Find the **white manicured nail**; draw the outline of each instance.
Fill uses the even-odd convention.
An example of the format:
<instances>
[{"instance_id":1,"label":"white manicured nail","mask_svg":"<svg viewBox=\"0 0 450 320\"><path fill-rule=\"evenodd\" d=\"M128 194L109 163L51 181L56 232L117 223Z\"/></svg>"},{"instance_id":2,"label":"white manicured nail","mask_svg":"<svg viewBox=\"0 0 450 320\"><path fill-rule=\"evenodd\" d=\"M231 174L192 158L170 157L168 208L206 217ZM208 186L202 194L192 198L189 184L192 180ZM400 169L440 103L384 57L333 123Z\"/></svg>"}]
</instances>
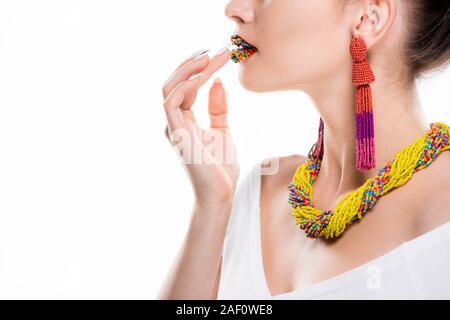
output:
<instances>
[{"instance_id":1,"label":"white manicured nail","mask_svg":"<svg viewBox=\"0 0 450 320\"><path fill-rule=\"evenodd\" d=\"M189 78L188 80L193 80L198 78L203 74L200 73L195 75L194 75Z\"/></svg>"},{"instance_id":2,"label":"white manicured nail","mask_svg":"<svg viewBox=\"0 0 450 320\"><path fill-rule=\"evenodd\" d=\"M216 56L218 56L226 51L232 44L228 44L226 45L220 49L219 50L215 55Z\"/></svg>"},{"instance_id":3,"label":"white manicured nail","mask_svg":"<svg viewBox=\"0 0 450 320\"><path fill-rule=\"evenodd\" d=\"M202 49L192 54L189 58L190 59L195 58L201 56L210 51L210 49Z\"/></svg>"}]
</instances>

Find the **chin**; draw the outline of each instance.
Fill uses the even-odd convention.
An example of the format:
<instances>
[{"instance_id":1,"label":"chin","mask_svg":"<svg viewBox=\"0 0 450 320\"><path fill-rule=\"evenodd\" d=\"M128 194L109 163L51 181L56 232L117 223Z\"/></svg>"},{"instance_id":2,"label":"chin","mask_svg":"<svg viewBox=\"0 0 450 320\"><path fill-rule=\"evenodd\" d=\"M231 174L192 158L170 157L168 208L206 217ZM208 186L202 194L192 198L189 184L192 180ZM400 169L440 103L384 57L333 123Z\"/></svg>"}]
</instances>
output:
<instances>
[{"instance_id":1,"label":"chin","mask_svg":"<svg viewBox=\"0 0 450 320\"><path fill-rule=\"evenodd\" d=\"M280 83L277 83L274 78L267 75L268 74L263 74L256 72L252 72L244 66L240 66L239 75L239 81L242 86L247 90L254 92L260 93L267 92L271 92L283 90Z\"/></svg>"},{"instance_id":2,"label":"chin","mask_svg":"<svg viewBox=\"0 0 450 320\"><path fill-rule=\"evenodd\" d=\"M238 75L240 84L247 90L254 92L269 92L275 90L267 81L267 75L261 74L261 70L265 69L260 69L251 65L247 63L252 61L246 61L239 66L239 71Z\"/></svg>"},{"instance_id":3,"label":"chin","mask_svg":"<svg viewBox=\"0 0 450 320\"><path fill-rule=\"evenodd\" d=\"M260 56L259 58L257 53L251 57L247 60L239 63L238 67L239 69L238 76L240 84L247 90L253 92L259 93L268 92L280 91L284 90L285 85L283 82L287 81L281 74L277 73L274 74L267 66L263 59L262 61Z\"/></svg>"},{"instance_id":4,"label":"chin","mask_svg":"<svg viewBox=\"0 0 450 320\"><path fill-rule=\"evenodd\" d=\"M260 83L261 82L257 80L252 78L253 77L248 77L244 74L240 74L239 79L240 84L247 90L253 92L260 92L258 93L272 91L268 88Z\"/></svg>"}]
</instances>

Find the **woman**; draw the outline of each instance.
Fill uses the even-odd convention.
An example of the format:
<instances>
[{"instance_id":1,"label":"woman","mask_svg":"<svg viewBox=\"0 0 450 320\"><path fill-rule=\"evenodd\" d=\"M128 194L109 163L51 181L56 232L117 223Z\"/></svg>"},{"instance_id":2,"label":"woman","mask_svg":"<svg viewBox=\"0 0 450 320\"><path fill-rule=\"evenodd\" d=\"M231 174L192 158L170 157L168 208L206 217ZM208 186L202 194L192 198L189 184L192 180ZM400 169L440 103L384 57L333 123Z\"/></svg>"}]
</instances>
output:
<instances>
[{"instance_id":1,"label":"woman","mask_svg":"<svg viewBox=\"0 0 450 320\"><path fill-rule=\"evenodd\" d=\"M188 232L178 259L159 296L163 299L210 299L395 298L450 298L450 155L447 125L433 126L425 121L414 81L426 72L442 67L450 60L450 14L448 1L431 0L334 0L309 1L287 0L268 1L230 0L226 8L226 16L237 23L237 34L257 48L255 53L240 65L240 81L245 88L257 92L299 89L310 96L320 115L319 137L309 154L267 159L254 165L235 192L239 169L235 162L219 162L216 156L206 150L205 139L191 139L207 155L208 163L184 163L192 183L196 199ZM230 137L227 127L227 105L224 90L218 79L210 89L209 111L211 119L211 129L205 132L197 126L191 108L199 87L230 59L228 49L211 58L204 54L184 61L163 86L164 104L168 122L166 134L175 146L177 132L187 132L191 138L213 133L225 141ZM187 150L177 148L184 157Z\"/></svg>"}]
</instances>

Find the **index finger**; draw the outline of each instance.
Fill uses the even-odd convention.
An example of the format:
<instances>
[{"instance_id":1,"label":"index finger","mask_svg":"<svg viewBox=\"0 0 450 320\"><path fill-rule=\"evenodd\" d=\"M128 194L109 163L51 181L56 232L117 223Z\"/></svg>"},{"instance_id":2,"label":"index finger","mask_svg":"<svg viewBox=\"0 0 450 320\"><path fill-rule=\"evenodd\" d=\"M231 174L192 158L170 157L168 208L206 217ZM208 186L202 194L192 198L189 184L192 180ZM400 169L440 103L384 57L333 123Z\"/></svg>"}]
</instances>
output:
<instances>
[{"instance_id":1,"label":"index finger","mask_svg":"<svg viewBox=\"0 0 450 320\"><path fill-rule=\"evenodd\" d=\"M209 51L211 50L209 49L202 49L193 53L190 57L186 59L180 64L178 66L174 71L175 72L182 68L184 66L191 61L196 57L200 55Z\"/></svg>"},{"instance_id":2,"label":"index finger","mask_svg":"<svg viewBox=\"0 0 450 320\"><path fill-rule=\"evenodd\" d=\"M210 59L210 63L200 75L196 86L199 87L203 85L211 76L213 74L218 70L224 66L229 60L231 55L230 51L227 49L231 46L229 45L228 45L218 52L215 56Z\"/></svg>"}]
</instances>

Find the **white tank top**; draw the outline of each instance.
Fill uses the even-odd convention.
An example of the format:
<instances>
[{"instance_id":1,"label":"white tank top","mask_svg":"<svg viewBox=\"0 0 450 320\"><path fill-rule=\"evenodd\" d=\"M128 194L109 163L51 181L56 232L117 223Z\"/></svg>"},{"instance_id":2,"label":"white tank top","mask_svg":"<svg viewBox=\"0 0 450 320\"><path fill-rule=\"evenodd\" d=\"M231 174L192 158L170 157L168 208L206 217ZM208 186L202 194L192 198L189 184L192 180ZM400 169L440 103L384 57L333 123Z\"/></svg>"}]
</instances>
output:
<instances>
[{"instance_id":1,"label":"white tank top","mask_svg":"<svg viewBox=\"0 0 450 320\"><path fill-rule=\"evenodd\" d=\"M266 281L262 262L260 228L260 210L259 205L261 177L261 162L257 162L244 176L235 193L231 215L228 223L222 255L221 273L217 299L450 299L450 221L422 235L404 243L379 257L348 271L303 289L296 290L283 294L271 295Z\"/></svg>"}]
</instances>

